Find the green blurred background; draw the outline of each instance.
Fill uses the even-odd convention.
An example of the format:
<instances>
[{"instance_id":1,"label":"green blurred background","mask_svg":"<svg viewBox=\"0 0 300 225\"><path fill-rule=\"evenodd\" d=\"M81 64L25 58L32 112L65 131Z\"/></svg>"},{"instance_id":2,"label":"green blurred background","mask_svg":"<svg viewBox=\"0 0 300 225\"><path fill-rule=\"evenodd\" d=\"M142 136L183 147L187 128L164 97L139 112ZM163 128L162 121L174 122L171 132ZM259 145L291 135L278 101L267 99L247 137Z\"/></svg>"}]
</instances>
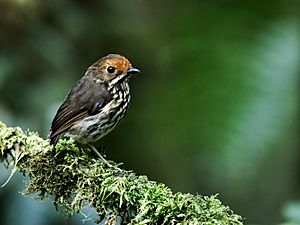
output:
<instances>
[{"instance_id":1,"label":"green blurred background","mask_svg":"<svg viewBox=\"0 0 300 225\"><path fill-rule=\"evenodd\" d=\"M150 179L165 183L175 191L187 192L208 195L219 193L219 198L236 212L245 218L245 224L268 225L287 223L300 225L300 163L299 120L300 34L300 0L251 1L217 0L206 1L192 0L188 1L172 0L82 1L60 0L47 1L29 0L0 0L0 120L11 126L17 126L39 132L45 138L55 112L72 86L84 73L87 67L101 57L109 53L119 53L125 55L143 73L131 80L132 103L125 119L112 133L101 140L110 159L124 163L124 168L133 170L139 174L146 174ZM57 214L51 201L41 202L17 194L24 188L22 175L16 175L0 193L0 225L21 225L81 224L81 216L68 220ZM0 181L4 182L10 172L1 167Z\"/></svg>"}]
</instances>

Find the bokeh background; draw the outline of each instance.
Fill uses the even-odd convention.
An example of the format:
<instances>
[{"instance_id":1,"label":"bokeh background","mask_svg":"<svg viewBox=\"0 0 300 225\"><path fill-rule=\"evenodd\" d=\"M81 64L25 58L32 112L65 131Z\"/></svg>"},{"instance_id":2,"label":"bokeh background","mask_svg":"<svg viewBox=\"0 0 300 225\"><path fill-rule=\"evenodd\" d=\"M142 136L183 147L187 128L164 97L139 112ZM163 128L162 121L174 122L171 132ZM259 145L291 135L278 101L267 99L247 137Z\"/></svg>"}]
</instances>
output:
<instances>
[{"instance_id":1,"label":"bokeh background","mask_svg":"<svg viewBox=\"0 0 300 225\"><path fill-rule=\"evenodd\" d=\"M245 217L245 224L257 225L290 224L300 224L300 165L299 118L300 38L300 0L251 1L217 0L206 1L192 0L188 1L172 0L129 0L125 1L57 0L49 1L27 0L0 0L0 120L11 126L17 126L39 132L45 138L55 112L72 86L84 73L87 67L99 58L109 53L119 53L127 56L142 73L131 80L132 101L130 109L124 121L109 135L100 141L110 159L124 163L124 167L146 175L151 179L167 184L172 190L207 195L219 193L219 198L237 213ZM42 202L17 194L24 188L23 177L17 174L6 187L0 190L0 225L21 225L81 224L82 215L68 220L56 212L50 200ZM0 167L0 181L4 182L10 171Z\"/></svg>"}]
</instances>

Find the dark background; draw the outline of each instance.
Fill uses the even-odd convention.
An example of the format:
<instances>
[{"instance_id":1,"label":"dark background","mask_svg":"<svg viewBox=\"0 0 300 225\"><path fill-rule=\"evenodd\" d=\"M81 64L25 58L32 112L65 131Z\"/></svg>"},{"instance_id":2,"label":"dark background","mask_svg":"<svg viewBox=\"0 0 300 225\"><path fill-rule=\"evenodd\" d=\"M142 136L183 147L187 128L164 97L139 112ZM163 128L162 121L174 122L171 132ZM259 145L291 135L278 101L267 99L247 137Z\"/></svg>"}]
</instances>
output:
<instances>
[{"instance_id":1,"label":"dark background","mask_svg":"<svg viewBox=\"0 0 300 225\"><path fill-rule=\"evenodd\" d=\"M300 161L299 122L300 28L300 2L296 0L248 1L214 0L210 1L148 0L73 1L69 0L40 1L36 0L0 0L0 120L11 126L17 126L39 132L45 138L55 112L74 83L82 76L89 65L108 53L124 54L142 73L131 80L132 103L125 120L111 133L101 141L109 158L124 163L124 168L133 170L138 174L145 174L151 179L167 184L172 190L207 195L219 193L219 198L237 213L245 217L245 224L259 225L291 223L300 225ZM81 216L71 220L58 215L50 201L40 202L18 194L24 187L22 175L16 175L6 187L0 190L0 225L28 224L32 225L69 224L81 224ZM0 181L4 182L10 172L0 167Z\"/></svg>"}]
</instances>

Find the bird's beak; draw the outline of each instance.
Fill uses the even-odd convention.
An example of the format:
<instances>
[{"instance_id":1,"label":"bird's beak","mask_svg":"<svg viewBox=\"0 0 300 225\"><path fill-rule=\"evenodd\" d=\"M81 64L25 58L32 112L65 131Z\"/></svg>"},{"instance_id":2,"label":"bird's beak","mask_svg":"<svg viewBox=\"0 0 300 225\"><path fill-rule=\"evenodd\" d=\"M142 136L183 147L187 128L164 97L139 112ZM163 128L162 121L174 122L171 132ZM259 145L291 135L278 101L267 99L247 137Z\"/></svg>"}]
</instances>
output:
<instances>
[{"instance_id":1,"label":"bird's beak","mask_svg":"<svg viewBox=\"0 0 300 225\"><path fill-rule=\"evenodd\" d=\"M133 67L131 67L127 70L127 74L132 75L133 74L140 73L140 70L137 69Z\"/></svg>"}]
</instances>

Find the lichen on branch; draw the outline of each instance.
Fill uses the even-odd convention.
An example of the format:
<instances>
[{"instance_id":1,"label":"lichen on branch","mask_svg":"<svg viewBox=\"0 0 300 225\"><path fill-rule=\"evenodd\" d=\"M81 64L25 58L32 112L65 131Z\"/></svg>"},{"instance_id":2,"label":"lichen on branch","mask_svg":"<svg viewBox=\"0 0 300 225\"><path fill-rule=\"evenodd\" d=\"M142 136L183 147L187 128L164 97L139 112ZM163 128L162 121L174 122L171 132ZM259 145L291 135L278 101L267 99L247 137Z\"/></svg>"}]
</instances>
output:
<instances>
[{"instance_id":1,"label":"lichen on branch","mask_svg":"<svg viewBox=\"0 0 300 225\"><path fill-rule=\"evenodd\" d=\"M88 148L80 148L70 140L61 140L54 150L47 140L40 138L36 132L24 132L19 128L9 128L0 122L0 160L7 165L12 164L16 170L29 177L24 194L36 194L41 200L49 196L54 196L54 205L68 216L80 212L84 207L89 206L95 209L99 216L99 222L108 214L111 219L106 220L106 224L114 224L117 216L122 218L121 224L192 224L209 225L213 224L222 225L243 225L242 220L240 216L232 212L229 207L225 206L214 196L204 196L178 193L174 193L163 184L148 180L146 176L140 176L131 171L126 171L120 168L120 164L109 161L110 166L94 155L92 150Z\"/></svg>"}]
</instances>

